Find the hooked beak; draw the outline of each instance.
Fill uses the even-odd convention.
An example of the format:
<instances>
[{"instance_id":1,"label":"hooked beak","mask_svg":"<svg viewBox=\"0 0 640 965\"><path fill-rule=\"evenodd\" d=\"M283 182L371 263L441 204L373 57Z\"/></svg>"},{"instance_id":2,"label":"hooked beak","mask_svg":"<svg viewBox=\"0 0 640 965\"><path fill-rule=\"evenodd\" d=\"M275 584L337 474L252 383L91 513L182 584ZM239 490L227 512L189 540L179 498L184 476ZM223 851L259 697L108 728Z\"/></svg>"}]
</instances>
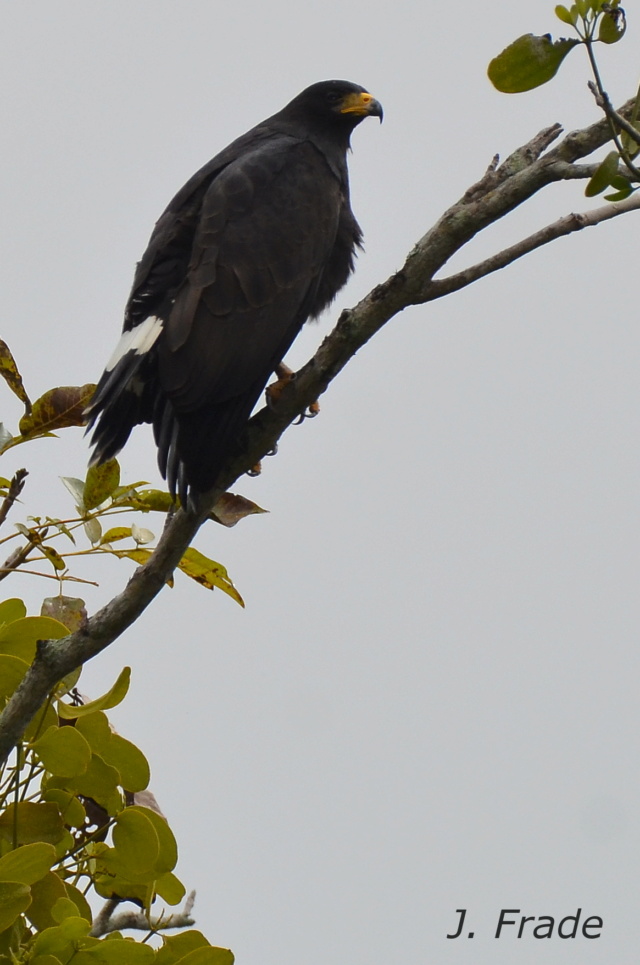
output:
<instances>
[{"instance_id":1,"label":"hooked beak","mask_svg":"<svg viewBox=\"0 0 640 965\"><path fill-rule=\"evenodd\" d=\"M383 110L380 102L367 92L351 93L345 97L340 108L340 112L344 114L355 114L361 116L377 116L382 123L383 117Z\"/></svg>"}]
</instances>

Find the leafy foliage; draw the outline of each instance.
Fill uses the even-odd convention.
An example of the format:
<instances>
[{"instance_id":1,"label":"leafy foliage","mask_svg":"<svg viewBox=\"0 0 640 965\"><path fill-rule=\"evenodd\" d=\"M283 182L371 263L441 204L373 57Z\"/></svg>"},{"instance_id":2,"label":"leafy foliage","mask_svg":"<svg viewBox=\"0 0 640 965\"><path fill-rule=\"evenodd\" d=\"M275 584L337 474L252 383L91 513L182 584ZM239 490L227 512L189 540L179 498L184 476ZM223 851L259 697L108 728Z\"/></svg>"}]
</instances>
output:
<instances>
[{"instance_id":1,"label":"leafy foliage","mask_svg":"<svg viewBox=\"0 0 640 965\"><path fill-rule=\"evenodd\" d=\"M626 15L618 0L578 0L570 6L558 5L554 9L557 18L576 32L578 38L553 40L550 34L539 36L528 34L517 39L489 63L488 77L498 90L507 93L519 93L533 89L551 80L570 51L577 46L585 46L595 81L593 89L599 103L608 117L616 150L609 153L598 167L586 188L585 193L590 198L610 188L615 190L604 197L611 202L623 201L638 189L640 173L633 162L640 150L640 89L629 125L622 127L622 121L615 113L603 88L594 53L594 43L613 44L621 40L626 31Z\"/></svg>"},{"instance_id":2,"label":"leafy foliage","mask_svg":"<svg viewBox=\"0 0 640 965\"><path fill-rule=\"evenodd\" d=\"M75 680L62 682L53 693L15 751L14 759L0 771L0 962L45 961L50 965L69 962L117 963L179 961L201 948L195 961L233 963L230 951L213 947L197 932L190 945L176 947L169 938L160 950L114 933L105 938L91 934L95 919L86 894L117 902L136 902L150 919L152 904L160 898L167 906L181 903L186 890L174 873L178 851L172 831L147 790L150 776L148 761L138 747L111 729L105 710L117 706L127 694L130 670L126 667L111 688L102 696L86 704L75 689ZM0 674L3 680L2 699L6 701L33 659L37 638L62 638L70 629L48 616L28 617L22 600L12 599L0 603ZM13 662L17 672L5 674L8 662ZM174 950L186 953L174 958Z\"/></svg>"},{"instance_id":3,"label":"leafy foliage","mask_svg":"<svg viewBox=\"0 0 640 965\"><path fill-rule=\"evenodd\" d=\"M539 36L528 34L517 39L489 63L488 77L497 89L506 93L518 93L536 88L552 79L570 50L582 44L590 51L594 42L614 43L622 39L626 30L626 19L619 0L578 0L569 8L559 4L555 9L556 16L564 23L572 27L578 35L577 39L560 39L553 41L550 34Z\"/></svg>"},{"instance_id":4,"label":"leafy foliage","mask_svg":"<svg viewBox=\"0 0 640 965\"><path fill-rule=\"evenodd\" d=\"M152 915L153 905L174 906L184 901L185 887L174 872L178 857L175 838L149 787L150 769L142 750L112 729L106 712L123 702L129 688L130 670L126 667L105 694L88 701L77 690L80 667L57 684L0 773L0 963L32 962L36 965L132 965L155 962L159 965L231 965L234 955L227 949L213 946L192 925L189 900L184 913ZM34 661L39 640L62 639L82 626L88 617L83 599L62 594L66 581L90 582L69 572L76 559L106 555L142 563L150 556L154 533L132 520L123 525L104 526L108 518L132 513L173 512L170 494L148 488L145 482L121 485L119 462L115 460L88 470L85 479L63 478L76 509L65 519L33 515L0 540L11 552L0 571L0 580L20 571L58 581L59 593L43 601L40 615L28 615L24 601L14 597L0 602L0 711L4 708ZM71 426L81 426L93 386L53 388L31 404L10 348L0 340L0 374L26 407L17 434L0 428L0 452ZM224 566L190 548L178 566L187 576L209 589L218 588L244 605ZM264 511L243 497L226 494L212 519L231 527L245 516ZM23 487L27 473L22 469L12 480L0 478L0 527L5 521ZM112 913L124 903L132 903L142 911L124 915L124 927L143 927L147 933L142 942L123 936ZM149 945L149 939L166 927L188 928L180 934ZM96 901L107 902L102 912L94 913Z\"/></svg>"},{"instance_id":5,"label":"leafy foliage","mask_svg":"<svg viewBox=\"0 0 640 965\"><path fill-rule=\"evenodd\" d=\"M491 61L488 70L489 79L498 90L505 93L518 93L528 91L546 83L554 77L564 59L573 47L579 44L579 40L560 39L553 42L550 35L538 36L527 34L517 39L498 56Z\"/></svg>"}]
</instances>

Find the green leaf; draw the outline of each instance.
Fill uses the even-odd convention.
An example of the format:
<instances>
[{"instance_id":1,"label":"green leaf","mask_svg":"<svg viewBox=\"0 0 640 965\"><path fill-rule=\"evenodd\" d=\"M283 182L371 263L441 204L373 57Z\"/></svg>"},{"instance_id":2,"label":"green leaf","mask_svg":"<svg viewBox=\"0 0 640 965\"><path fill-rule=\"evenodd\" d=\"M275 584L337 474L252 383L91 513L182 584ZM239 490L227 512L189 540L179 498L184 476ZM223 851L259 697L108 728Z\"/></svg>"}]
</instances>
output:
<instances>
[{"instance_id":1,"label":"green leaf","mask_svg":"<svg viewBox=\"0 0 640 965\"><path fill-rule=\"evenodd\" d=\"M598 195L611 184L611 179L618 173L619 159L618 152L614 150L608 153L597 169L585 188L585 196L590 197Z\"/></svg>"},{"instance_id":2,"label":"green leaf","mask_svg":"<svg viewBox=\"0 0 640 965\"><path fill-rule=\"evenodd\" d=\"M17 828L17 839L19 845L41 841L56 845L63 836L65 831L62 819L58 808L54 803L19 802L10 804L0 815L0 839L12 841L14 833L14 817Z\"/></svg>"},{"instance_id":3,"label":"green leaf","mask_svg":"<svg viewBox=\"0 0 640 965\"><path fill-rule=\"evenodd\" d=\"M54 802L58 807L63 818L65 825L74 828L81 828L84 824L86 820L86 811L84 807L75 795L70 791L59 788L49 787L42 793L43 800Z\"/></svg>"},{"instance_id":4,"label":"green leaf","mask_svg":"<svg viewBox=\"0 0 640 965\"><path fill-rule=\"evenodd\" d=\"M108 941L102 940L99 944L84 952L88 961L94 965L145 965L155 961L155 951L150 945L127 938L113 938ZM71 965L76 965L74 959Z\"/></svg>"},{"instance_id":5,"label":"green leaf","mask_svg":"<svg viewBox=\"0 0 640 965\"><path fill-rule=\"evenodd\" d=\"M197 949L189 953L183 958L179 960L180 965L232 965L235 960L232 952L228 949L211 946Z\"/></svg>"},{"instance_id":6,"label":"green leaf","mask_svg":"<svg viewBox=\"0 0 640 965\"><path fill-rule=\"evenodd\" d=\"M116 498L118 505L130 507L143 512L156 511L167 513L175 504L172 498L168 492L153 489L138 491L133 487L124 490L122 494Z\"/></svg>"},{"instance_id":7,"label":"green leaf","mask_svg":"<svg viewBox=\"0 0 640 965\"><path fill-rule=\"evenodd\" d=\"M157 953L156 965L175 965L194 949L211 947L204 935L198 929L190 929L174 936L162 936L163 945Z\"/></svg>"},{"instance_id":8,"label":"green leaf","mask_svg":"<svg viewBox=\"0 0 640 965\"><path fill-rule=\"evenodd\" d=\"M68 938L63 935L60 926L55 924L39 931L33 944L33 952L35 956L51 956L63 962L67 963L74 951L73 946Z\"/></svg>"},{"instance_id":9,"label":"green leaf","mask_svg":"<svg viewBox=\"0 0 640 965\"><path fill-rule=\"evenodd\" d=\"M73 691L83 670L81 666L72 671L59 681L55 689L54 697L59 700Z\"/></svg>"},{"instance_id":10,"label":"green leaf","mask_svg":"<svg viewBox=\"0 0 640 965\"><path fill-rule=\"evenodd\" d=\"M84 507L88 510L95 509L109 498L120 483L120 467L118 461L114 458L98 466L91 466L88 470L84 486L83 495Z\"/></svg>"},{"instance_id":11,"label":"green leaf","mask_svg":"<svg viewBox=\"0 0 640 965\"><path fill-rule=\"evenodd\" d=\"M9 698L15 691L29 669L29 664L20 658L4 654L0 656L0 700Z\"/></svg>"},{"instance_id":12,"label":"green leaf","mask_svg":"<svg viewBox=\"0 0 640 965\"><path fill-rule=\"evenodd\" d=\"M47 617L24 617L6 625L0 629L0 654L6 654L18 657L29 664L34 660L37 640L60 639L68 635L69 631L66 626L58 621Z\"/></svg>"},{"instance_id":13,"label":"green leaf","mask_svg":"<svg viewBox=\"0 0 640 965\"><path fill-rule=\"evenodd\" d=\"M0 603L0 625L9 624L26 616L26 607L23 601L17 598L11 598Z\"/></svg>"},{"instance_id":14,"label":"green leaf","mask_svg":"<svg viewBox=\"0 0 640 965\"><path fill-rule=\"evenodd\" d=\"M96 940L88 939L88 933L91 927L90 923L81 917L68 917L58 925L46 928L36 936L33 946L34 955L51 955L65 963L72 961L77 965L81 965L85 951L78 951L77 944L81 941L90 945L94 945Z\"/></svg>"},{"instance_id":15,"label":"green leaf","mask_svg":"<svg viewBox=\"0 0 640 965\"><path fill-rule=\"evenodd\" d=\"M79 916L67 917L61 922L59 927L62 935L72 941L76 941L87 936L90 929L90 923L85 919Z\"/></svg>"},{"instance_id":16,"label":"green leaf","mask_svg":"<svg viewBox=\"0 0 640 965\"><path fill-rule=\"evenodd\" d=\"M55 775L63 777L74 777L85 773L90 763L92 755L91 747L85 738L76 728L69 726L51 728L33 745L33 749L43 764L46 770Z\"/></svg>"},{"instance_id":17,"label":"green leaf","mask_svg":"<svg viewBox=\"0 0 640 965\"><path fill-rule=\"evenodd\" d=\"M14 962L24 942L28 940L27 929L27 924L23 916L19 916L10 927L0 933L0 961L5 965L10 962Z\"/></svg>"},{"instance_id":18,"label":"green leaf","mask_svg":"<svg viewBox=\"0 0 640 965\"><path fill-rule=\"evenodd\" d=\"M577 22L577 16L574 17L570 11L564 5L557 5L555 8L555 13L559 20L571 26L575 26Z\"/></svg>"},{"instance_id":19,"label":"green leaf","mask_svg":"<svg viewBox=\"0 0 640 965\"><path fill-rule=\"evenodd\" d=\"M624 12L621 8L616 8L603 13L599 26L598 40L606 44L613 44L619 41L624 35L626 31L626 18Z\"/></svg>"},{"instance_id":20,"label":"green leaf","mask_svg":"<svg viewBox=\"0 0 640 965\"><path fill-rule=\"evenodd\" d=\"M51 563L56 571L62 571L66 569L66 564L56 549L43 543L40 548L42 552Z\"/></svg>"},{"instance_id":21,"label":"green leaf","mask_svg":"<svg viewBox=\"0 0 640 965\"><path fill-rule=\"evenodd\" d=\"M58 702L58 715L64 719L75 719L89 715L97 710L103 710L113 708L122 702L129 689L131 671L130 667L125 667L110 690L101 697L81 706L74 706Z\"/></svg>"},{"instance_id":22,"label":"green leaf","mask_svg":"<svg viewBox=\"0 0 640 965\"><path fill-rule=\"evenodd\" d=\"M230 579L224 566L208 558L193 548L188 548L178 565L180 570L200 584L209 589L217 587L225 592L244 608L244 602Z\"/></svg>"},{"instance_id":23,"label":"green leaf","mask_svg":"<svg viewBox=\"0 0 640 965\"><path fill-rule=\"evenodd\" d=\"M0 339L0 374L14 394L16 395L25 406L27 413L31 408L31 403L25 390L22 378L18 370L17 365L9 348L5 342Z\"/></svg>"},{"instance_id":24,"label":"green leaf","mask_svg":"<svg viewBox=\"0 0 640 965\"><path fill-rule=\"evenodd\" d=\"M114 847L106 849L98 858L98 865L110 874L123 881L119 886L112 882L113 887L121 897L131 897L132 893L129 884L135 887L147 884L153 886L156 880L174 869L177 859L177 847L174 836L165 820L153 811L144 807L134 805L123 810L118 816L118 822L122 822L122 834L114 834ZM149 829L141 818L146 820L155 833L155 838L151 837ZM154 845L157 849L151 865L149 863Z\"/></svg>"},{"instance_id":25,"label":"green leaf","mask_svg":"<svg viewBox=\"0 0 640 965\"><path fill-rule=\"evenodd\" d=\"M105 873L105 869L100 867L100 861L98 861L94 880L94 889L99 896L108 899L117 897L123 900L135 901L147 908L153 896L153 883L136 884L122 877L109 873Z\"/></svg>"},{"instance_id":26,"label":"green leaf","mask_svg":"<svg viewBox=\"0 0 640 965\"><path fill-rule=\"evenodd\" d=\"M0 881L0 932L10 927L17 918L21 914L28 908L31 903L31 892L29 886L23 883L8 881Z\"/></svg>"},{"instance_id":27,"label":"green leaf","mask_svg":"<svg viewBox=\"0 0 640 965\"><path fill-rule=\"evenodd\" d=\"M144 754L131 742L117 734L111 734L111 738L103 753L104 758L109 764L117 769L121 777L121 787L130 792L138 792L147 788L150 777L150 770L148 762Z\"/></svg>"},{"instance_id":28,"label":"green leaf","mask_svg":"<svg viewBox=\"0 0 640 965\"><path fill-rule=\"evenodd\" d=\"M121 873L139 875L152 871L155 880L155 871L160 849L159 838L151 821L141 808L126 808L117 817L112 836L117 859L121 867L113 869Z\"/></svg>"},{"instance_id":29,"label":"green leaf","mask_svg":"<svg viewBox=\"0 0 640 965\"><path fill-rule=\"evenodd\" d=\"M104 533L101 539L101 544L110 544L131 537L131 527L113 527Z\"/></svg>"},{"instance_id":30,"label":"green leaf","mask_svg":"<svg viewBox=\"0 0 640 965\"><path fill-rule=\"evenodd\" d=\"M94 711L91 713L79 718L76 723L76 728L86 739L94 752L97 753L106 760L105 753L109 745L113 735L106 714L101 711Z\"/></svg>"},{"instance_id":31,"label":"green leaf","mask_svg":"<svg viewBox=\"0 0 640 965\"><path fill-rule=\"evenodd\" d=\"M176 840L166 820L149 808L135 805L126 811L140 811L150 820L158 836L159 842L159 853L156 865L158 876L173 871L177 862L178 854Z\"/></svg>"},{"instance_id":32,"label":"green leaf","mask_svg":"<svg viewBox=\"0 0 640 965\"><path fill-rule=\"evenodd\" d=\"M605 200L611 202L615 202L622 201L629 197L633 193L633 189L631 184L627 184L627 186L619 190L612 194L606 195L604 196Z\"/></svg>"},{"instance_id":33,"label":"green leaf","mask_svg":"<svg viewBox=\"0 0 640 965\"><path fill-rule=\"evenodd\" d=\"M52 907L59 898L67 896L64 884L56 873L50 871L31 886L32 902L27 913L27 917L34 927L40 931L55 925L56 923L51 914Z\"/></svg>"},{"instance_id":34,"label":"green leaf","mask_svg":"<svg viewBox=\"0 0 640 965\"><path fill-rule=\"evenodd\" d=\"M75 545L76 541L74 536L68 525L59 519L50 517L46 517L46 522L50 525L55 527L59 532L63 534Z\"/></svg>"},{"instance_id":35,"label":"green leaf","mask_svg":"<svg viewBox=\"0 0 640 965\"><path fill-rule=\"evenodd\" d=\"M40 709L28 726L24 735L24 740L29 743L35 740L51 726L58 726L59 721L51 702L48 700L44 707Z\"/></svg>"},{"instance_id":36,"label":"green leaf","mask_svg":"<svg viewBox=\"0 0 640 965\"><path fill-rule=\"evenodd\" d=\"M86 422L85 410L91 399L95 390L95 384L86 384L82 386L69 386L59 387L49 390L34 403L31 413L26 415L20 420L19 427L23 438L32 438L37 435L54 432L59 429L72 426L84 426Z\"/></svg>"},{"instance_id":37,"label":"green leaf","mask_svg":"<svg viewBox=\"0 0 640 965\"><path fill-rule=\"evenodd\" d=\"M109 765L98 755L92 754L90 763L85 773L73 778L69 782L78 793L85 797L91 798L111 814L121 809L122 801L118 788L120 783L120 776L117 770Z\"/></svg>"},{"instance_id":38,"label":"green leaf","mask_svg":"<svg viewBox=\"0 0 640 965\"><path fill-rule=\"evenodd\" d=\"M67 897L61 897L56 900L51 910L51 915L54 921L60 924L65 920L69 918L78 918L78 909L75 903Z\"/></svg>"},{"instance_id":39,"label":"green leaf","mask_svg":"<svg viewBox=\"0 0 640 965\"><path fill-rule=\"evenodd\" d=\"M35 842L16 849L5 854L0 860L0 881L6 881L19 882L26 885L31 885L46 875L56 859L56 851L52 845L42 842Z\"/></svg>"},{"instance_id":40,"label":"green leaf","mask_svg":"<svg viewBox=\"0 0 640 965\"><path fill-rule=\"evenodd\" d=\"M551 80L557 72L562 62L572 48L581 42L576 39L562 39L552 42L550 35L540 36L528 34L517 39L489 63L488 75L491 82L499 91L507 93L517 93L531 90Z\"/></svg>"},{"instance_id":41,"label":"green leaf","mask_svg":"<svg viewBox=\"0 0 640 965\"><path fill-rule=\"evenodd\" d=\"M155 888L157 895L170 905L176 905L180 903L184 897L186 890L183 884L173 873L169 872L157 879L155 883Z\"/></svg>"},{"instance_id":42,"label":"green leaf","mask_svg":"<svg viewBox=\"0 0 640 965\"><path fill-rule=\"evenodd\" d=\"M93 918L91 909L84 895L74 885L65 880L64 885L67 896L74 904L77 910L76 914L86 919L87 921L92 922Z\"/></svg>"},{"instance_id":43,"label":"green leaf","mask_svg":"<svg viewBox=\"0 0 640 965\"><path fill-rule=\"evenodd\" d=\"M68 829L65 828L60 840L55 847L58 860L62 860L73 847L75 842L73 837ZM59 781L64 779L58 778Z\"/></svg>"}]
</instances>

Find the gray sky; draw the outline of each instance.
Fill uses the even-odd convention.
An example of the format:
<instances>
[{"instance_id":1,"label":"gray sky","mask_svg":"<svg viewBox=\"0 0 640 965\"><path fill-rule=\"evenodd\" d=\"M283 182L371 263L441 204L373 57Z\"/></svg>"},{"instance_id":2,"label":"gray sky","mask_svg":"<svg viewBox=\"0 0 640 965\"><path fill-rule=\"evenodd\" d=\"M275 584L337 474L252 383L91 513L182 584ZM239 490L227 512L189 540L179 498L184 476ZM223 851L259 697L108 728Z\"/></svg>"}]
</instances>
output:
<instances>
[{"instance_id":1,"label":"gray sky","mask_svg":"<svg viewBox=\"0 0 640 965\"><path fill-rule=\"evenodd\" d=\"M636 215L565 240L437 304L407 311L364 349L323 399L321 417L289 432L260 479L242 479L235 488L271 511L226 532L212 524L195 545L225 564L247 602L245 610L180 578L129 633L84 671L82 690L102 693L125 663L133 666L133 689L113 720L150 757L153 788L179 839L181 880L198 891L196 921L212 942L233 948L241 965L323 965L327 962L495 963L629 963L637 961L640 779L638 775L638 367ZM1 52L3 338L12 346L32 397L54 385L96 380L117 339L132 273L158 214L188 176L225 144L316 80L341 76L366 86L385 106L385 124L365 123L354 133L351 163L353 206L367 237L356 275L323 321L303 332L290 357L304 362L335 317L401 264L408 249L489 164L556 120L570 129L596 120L582 52L574 52L553 85L517 98L496 94L484 76L487 63L508 42L526 31L564 33L550 3L445 5L336 3L75 2L4 4ZM87 450L79 431L7 454L2 476L27 460L31 472L26 511L63 514L72 508L57 475L83 475ZM551 189L473 244L456 268L586 204L580 183ZM492 938L501 907L560 918L581 909L605 921L598 941ZM632 22L623 46L600 51L604 78L615 102L632 95L637 82L638 14L628 4ZM126 479L158 481L149 429L143 428L121 458ZM129 563L103 565L102 587L86 594L92 609L122 587ZM18 577L8 593L27 596L35 610L53 587ZM465 907L476 939L445 940ZM0 415L15 427L20 408L5 390Z\"/></svg>"}]
</instances>

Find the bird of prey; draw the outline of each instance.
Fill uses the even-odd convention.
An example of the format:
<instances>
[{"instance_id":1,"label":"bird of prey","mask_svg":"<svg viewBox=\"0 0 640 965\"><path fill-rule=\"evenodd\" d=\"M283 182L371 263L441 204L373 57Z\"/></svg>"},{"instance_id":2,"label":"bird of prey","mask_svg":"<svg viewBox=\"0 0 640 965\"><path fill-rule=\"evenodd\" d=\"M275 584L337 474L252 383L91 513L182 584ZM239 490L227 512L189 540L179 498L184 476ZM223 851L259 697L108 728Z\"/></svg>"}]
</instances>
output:
<instances>
[{"instance_id":1,"label":"bird of prey","mask_svg":"<svg viewBox=\"0 0 640 965\"><path fill-rule=\"evenodd\" d=\"M309 86L282 109L227 146L195 174L175 196L158 221L137 270L125 312L123 335L99 382L87 412L94 450L92 464L100 464L120 452L136 423L152 422L160 469L174 495L178 493L183 506L211 488L267 382L307 319L318 316L347 281L363 236L350 207L346 157L352 131L367 115L382 118L382 106L362 86L334 79Z\"/></svg>"}]
</instances>

